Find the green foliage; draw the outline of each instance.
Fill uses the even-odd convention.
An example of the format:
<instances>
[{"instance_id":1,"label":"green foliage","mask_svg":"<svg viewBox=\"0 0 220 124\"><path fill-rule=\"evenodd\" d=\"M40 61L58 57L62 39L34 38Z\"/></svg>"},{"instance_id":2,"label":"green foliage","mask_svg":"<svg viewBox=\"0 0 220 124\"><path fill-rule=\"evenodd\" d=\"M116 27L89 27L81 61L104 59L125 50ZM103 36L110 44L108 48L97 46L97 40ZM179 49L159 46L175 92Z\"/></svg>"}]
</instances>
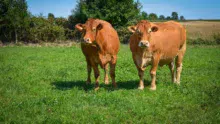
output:
<instances>
[{"instance_id":1,"label":"green foliage","mask_svg":"<svg viewBox=\"0 0 220 124\"><path fill-rule=\"evenodd\" d=\"M116 29L119 36L120 42L124 44L125 44L129 43L129 39L132 34L127 28L128 27L121 27Z\"/></svg>"},{"instance_id":2,"label":"green foliage","mask_svg":"<svg viewBox=\"0 0 220 124\"><path fill-rule=\"evenodd\" d=\"M166 20L171 20L171 17L169 16L167 16Z\"/></svg>"},{"instance_id":3,"label":"green foliage","mask_svg":"<svg viewBox=\"0 0 220 124\"><path fill-rule=\"evenodd\" d=\"M220 34L216 33L218 34L213 34L213 40L209 40L200 38L194 39L187 39L187 44L194 45L219 45L220 43Z\"/></svg>"},{"instance_id":4,"label":"green foliage","mask_svg":"<svg viewBox=\"0 0 220 124\"><path fill-rule=\"evenodd\" d=\"M27 31L25 30L28 25L28 20L29 14L27 10L27 4L25 0L1 0L0 5L0 23L1 21L0 30L0 40L2 40L4 42L9 41L13 41L18 42L16 41L23 39L21 38L25 38L21 36Z\"/></svg>"},{"instance_id":5,"label":"green foliage","mask_svg":"<svg viewBox=\"0 0 220 124\"><path fill-rule=\"evenodd\" d=\"M129 34L127 30L127 26L132 25L136 23L140 20L162 21L166 18L162 15L158 18L158 16L154 13L149 14L143 11L143 12L140 11L142 6L139 1L129 0L78 0L76 7L72 12L68 19L61 17L55 18L54 13L49 13L47 18L43 17L43 13L39 16L34 16L29 13L27 9L27 5L26 0L0 0L0 39L3 43L8 42L18 41L31 42L51 41L52 42L59 40L80 40L81 34L74 29L76 23L84 23L89 18L98 18L109 22L119 31L120 37L122 43L127 43L129 36ZM182 15L180 19L185 19ZM174 18L176 11L172 17ZM172 18L168 18L169 21Z\"/></svg>"},{"instance_id":6,"label":"green foliage","mask_svg":"<svg viewBox=\"0 0 220 124\"><path fill-rule=\"evenodd\" d=\"M133 62L128 45L121 45L116 68L116 80L118 85L118 89L114 90L111 85L104 85L103 80L104 72L100 70L101 74L100 81L101 89L95 93L94 88L95 81L92 73L92 85L86 86L85 83L87 77L86 64L85 59L79 46L69 47L71 48L61 47L4 47L0 49L0 116L0 122L5 123L107 123L111 124L124 123L216 123L220 122L219 114L220 110L219 103L220 86L219 69L220 62L219 55L220 50L219 46L213 47L191 46L187 46L187 50L184 59L180 87L171 82L171 77L170 72L167 66L162 67L158 67L157 74L157 91L149 91L150 81L149 66L145 72L145 84L146 88L142 91L137 89L139 80L137 70Z\"/></svg>"},{"instance_id":7,"label":"green foliage","mask_svg":"<svg viewBox=\"0 0 220 124\"><path fill-rule=\"evenodd\" d=\"M73 12L72 16L74 25L77 23L83 23L89 18L97 18L108 21L109 22L114 26L119 27L117 26L122 26L130 24L139 17L140 10L141 6L139 2L135 2L132 0L88 0L80 0L77 5Z\"/></svg>"},{"instance_id":8,"label":"green foliage","mask_svg":"<svg viewBox=\"0 0 220 124\"><path fill-rule=\"evenodd\" d=\"M215 33L213 36L213 38L216 43L216 44L220 44L220 33Z\"/></svg>"},{"instance_id":9,"label":"green foliage","mask_svg":"<svg viewBox=\"0 0 220 124\"><path fill-rule=\"evenodd\" d=\"M150 13L148 17L150 21L151 20L157 20L158 18L157 14L153 13Z\"/></svg>"},{"instance_id":10,"label":"green foliage","mask_svg":"<svg viewBox=\"0 0 220 124\"><path fill-rule=\"evenodd\" d=\"M185 17L184 16L180 16L180 20L183 21L185 21Z\"/></svg>"},{"instance_id":11,"label":"green foliage","mask_svg":"<svg viewBox=\"0 0 220 124\"><path fill-rule=\"evenodd\" d=\"M165 16L164 15L160 15L159 18L159 20L165 20Z\"/></svg>"},{"instance_id":12,"label":"green foliage","mask_svg":"<svg viewBox=\"0 0 220 124\"><path fill-rule=\"evenodd\" d=\"M48 20L42 17L32 17L31 20L31 26L29 32L29 40L32 41L36 42L45 41L49 41L53 42L57 40L63 40L65 39L64 35L65 37L65 31L63 27L62 26L54 25L50 23L50 20Z\"/></svg>"},{"instance_id":13,"label":"green foliage","mask_svg":"<svg viewBox=\"0 0 220 124\"><path fill-rule=\"evenodd\" d=\"M142 13L141 11L141 19L146 20L148 19L148 14L147 13L143 11Z\"/></svg>"},{"instance_id":14,"label":"green foliage","mask_svg":"<svg viewBox=\"0 0 220 124\"><path fill-rule=\"evenodd\" d=\"M172 12L171 17L172 20L178 20L179 19L178 14L177 12Z\"/></svg>"},{"instance_id":15,"label":"green foliage","mask_svg":"<svg viewBox=\"0 0 220 124\"><path fill-rule=\"evenodd\" d=\"M55 18L55 24L59 26L61 26L65 28L68 28L68 20L67 19L62 17L57 17L59 18Z\"/></svg>"},{"instance_id":16,"label":"green foliage","mask_svg":"<svg viewBox=\"0 0 220 124\"><path fill-rule=\"evenodd\" d=\"M54 14L50 13L48 13L48 21L52 24L54 24L55 18Z\"/></svg>"}]
</instances>

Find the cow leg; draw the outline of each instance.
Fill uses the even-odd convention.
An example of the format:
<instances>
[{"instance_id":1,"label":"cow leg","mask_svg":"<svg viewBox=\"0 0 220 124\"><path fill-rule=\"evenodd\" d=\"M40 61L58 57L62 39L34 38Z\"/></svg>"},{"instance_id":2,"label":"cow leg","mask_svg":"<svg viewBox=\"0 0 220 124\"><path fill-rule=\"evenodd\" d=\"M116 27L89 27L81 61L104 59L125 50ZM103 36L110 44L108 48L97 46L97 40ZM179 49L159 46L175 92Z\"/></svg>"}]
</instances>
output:
<instances>
[{"instance_id":1,"label":"cow leg","mask_svg":"<svg viewBox=\"0 0 220 124\"><path fill-rule=\"evenodd\" d=\"M182 62L183 56L179 56L178 54L176 62L176 69L177 67L176 73L176 77L177 75L176 80L176 84L178 84L179 86L180 82L180 77L182 70Z\"/></svg>"},{"instance_id":2,"label":"cow leg","mask_svg":"<svg viewBox=\"0 0 220 124\"><path fill-rule=\"evenodd\" d=\"M112 80L112 84L115 89L117 86L115 80L115 70L117 58L115 55L110 63L110 75Z\"/></svg>"},{"instance_id":3,"label":"cow leg","mask_svg":"<svg viewBox=\"0 0 220 124\"><path fill-rule=\"evenodd\" d=\"M100 73L98 68L98 64L95 64L93 67L95 79L95 90L98 90L99 88L99 81Z\"/></svg>"},{"instance_id":4,"label":"cow leg","mask_svg":"<svg viewBox=\"0 0 220 124\"><path fill-rule=\"evenodd\" d=\"M156 72L158 65L160 57L159 59L159 57L155 57L153 61L153 62L150 72L151 77L152 81L151 79L151 85L150 90L156 90Z\"/></svg>"},{"instance_id":5,"label":"cow leg","mask_svg":"<svg viewBox=\"0 0 220 124\"><path fill-rule=\"evenodd\" d=\"M108 63L107 63L104 68L105 77L104 78L104 82L106 85L109 84L108 73Z\"/></svg>"},{"instance_id":6,"label":"cow leg","mask_svg":"<svg viewBox=\"0 0 220 124\"><path fill-rule=\"evenodd\" d=\"M168 65L171 72L171 74L172 82L175 83L176 81L176 76L174 68L174 61L173 61Z\"/></svg>"},{"instance_id":7,"label":"cow leg","mask_svg":"<svg viewBox=\"0 0 220 124\"><path fill-rule=\"evenodd\" d=\"M179 86L180 82L180 77L182 70L182 63L183 59L186 49L186 43L185 43L180 50L176 59L176 69L177 67L176 72L176 84L178 84Z\"/></svg>"},{"instance_id":8,"label":"cow leg","mask_svg":"<svg viewBox=\"0 0 220 124\"><path fill-rule=\"evenodd\" d=\"M87 61L87 71L88 75L87 79L86 84L91 84L91 73L92 69L91 71L91 65L89 61Z\"/></svg>"},{"instance_id":9,"label":"cow leg","mask_svg":"<svg viewBox=\"0 0 220 124\"><path fill-rule=\"evenodd\" d=\"M139 85L138 89L143 90L144 88L144 71L142 69L138 68L138 74L140 79L139 84Z\"/></svg>"}]
</instances>

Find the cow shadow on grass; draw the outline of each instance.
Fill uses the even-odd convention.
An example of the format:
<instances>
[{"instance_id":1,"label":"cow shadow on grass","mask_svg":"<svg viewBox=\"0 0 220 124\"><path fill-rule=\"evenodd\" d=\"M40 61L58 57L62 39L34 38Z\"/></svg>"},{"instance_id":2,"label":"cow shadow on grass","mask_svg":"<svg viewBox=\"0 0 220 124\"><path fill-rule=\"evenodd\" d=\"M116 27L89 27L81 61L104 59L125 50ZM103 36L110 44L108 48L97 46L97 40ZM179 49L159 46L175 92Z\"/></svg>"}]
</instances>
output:
<instances>
[{"instance_id":1,"label":"cow shadow on grass","mask_svg":"<svg viewBox=\"0 0 220 124\"><path fill-rule=\"evenodd\" d=\"M73 88L78 88L76 89L87 91L94 90L94 85L95 85L94 83L87 85L86 85L85 81L81 81L82 80L78 81L62 81L52 82L51 85L54 86L55 89L61 90L66 91L64 90L69 90ZM117 82L117 86L118 86L116 89L112 87L111 83L110 83L107 85L103 83L100 83L100 88L104 88L106 90L111 91L118 90L122 89L129 90L137 89L139 84L139 80L131 80L127 81L121 81ZM145 81L145 86L149 86L150 85L150 81L146 80Z\"/></svg>"}]
</instances>

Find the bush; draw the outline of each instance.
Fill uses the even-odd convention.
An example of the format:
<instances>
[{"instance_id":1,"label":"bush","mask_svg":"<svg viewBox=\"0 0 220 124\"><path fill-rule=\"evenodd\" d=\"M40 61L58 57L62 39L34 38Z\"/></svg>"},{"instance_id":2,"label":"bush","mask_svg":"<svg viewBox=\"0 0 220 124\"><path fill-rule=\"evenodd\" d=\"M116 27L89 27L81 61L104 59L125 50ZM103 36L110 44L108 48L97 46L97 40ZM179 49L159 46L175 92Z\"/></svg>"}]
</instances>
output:
<instances>
[{"instance_id":1,"label":"bush","mask_svg":"<svg viewBox=\"0 0 220 124\"><path fill-rule=\"evenodd\" d=\"M217 33L213 35L213 38L217 45L218 44L219 46L220 42L220 33Z\"/></svg>"},{"instance_id":2,"label":"bush","mask_svg":"<svg viewBox=\"0 0 220 124\"><path fill-rule=\"evenodd\" d=\"M198 38L196 39L187 39L187 44L194 45L216 45L217 44L216 41L203 39L202 38Z\"/></svg>"},{"instance_id":3,"label":"bush","mask_svg":"<svg viewBox=\"0 0 220 124\"><path fill-rule=\"evenodd\" d=\"M59 40L65 40L65 31L63 27L61 26L56 25L49 23L49 21L41 17L33 17L31 20L28 38L28 41L35 42L45 41L48 42L53 42Z\"/></svg>"},{"instance_id":4,"label":"bush","mask_svg":"<svg viewBox=\"0 0 220 124\"><path fill-rule=\"evenodd\" d=\"M126 28L128 27L122 27L115 29L117 30L120 41L120 42L125 44L129 43L129 39L131 35L131 32Z\"/></svg>"}]
</instances>

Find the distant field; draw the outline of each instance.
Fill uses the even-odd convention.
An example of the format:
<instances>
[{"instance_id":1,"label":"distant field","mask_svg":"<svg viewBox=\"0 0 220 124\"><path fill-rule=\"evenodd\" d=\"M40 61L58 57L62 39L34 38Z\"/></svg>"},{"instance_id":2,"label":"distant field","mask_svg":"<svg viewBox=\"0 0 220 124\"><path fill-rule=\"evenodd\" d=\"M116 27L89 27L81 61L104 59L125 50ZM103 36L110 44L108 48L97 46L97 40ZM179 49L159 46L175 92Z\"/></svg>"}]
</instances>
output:
<instances>
[{"instance_id":1,"label":"distant field","mask_svg":"<svg viewBox=\"0 0 220 124\"><path fill-rule=\"evenodd\" d=\"M79 46L67 47L0 47L0 122L7 123L115 123L206 123L220 123L220 80L219 76L220 72L220 46L188 46L185 58L183 64L183 69L181 81L181 85L177 86L171 82L170 72L167 66L160 67L157 74L157 90L152 92L148 90L150 81L149 70L145 70L145 84L147 87L142 91L138 90L138 78L137 71L133 63L130 50L127 45L121 45L116 70L116 80L118 84L118 89L114 90L111 85L107 86L103 84L103 71L101 71L101 89L97 92L94 91L94 77L93 79L93 85L85 86L86 75L87 77L85 59L81 51ZM192 25L194 24L186 23Z\"/></svg>"},{"instance_id":2,"label":"distant field","mask_svg":"<svg viewBox=\"0 0 220 124\"><path fill-rule=\"evenodd\" d=\"M200 38L207 40L213 40L213 34L219 33L220 35L220 21L215 21L217 22L213 21L192 21L188 22L181 22L185 27L186 25L187 33L187 38L191 39L195 39Z\"/></svg>"}]
</instances>

